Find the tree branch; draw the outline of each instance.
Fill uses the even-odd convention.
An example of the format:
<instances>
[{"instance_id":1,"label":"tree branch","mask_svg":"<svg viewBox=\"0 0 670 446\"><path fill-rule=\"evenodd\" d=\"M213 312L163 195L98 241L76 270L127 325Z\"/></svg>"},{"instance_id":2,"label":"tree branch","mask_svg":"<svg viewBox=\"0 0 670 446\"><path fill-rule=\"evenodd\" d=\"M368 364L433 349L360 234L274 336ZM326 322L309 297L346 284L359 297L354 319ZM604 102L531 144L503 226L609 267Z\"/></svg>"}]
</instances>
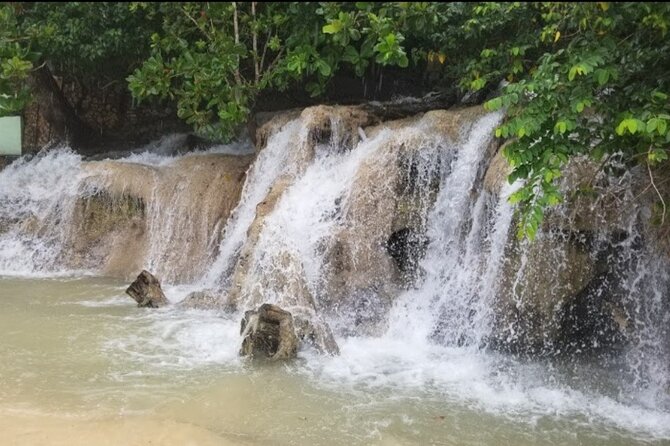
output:
<instances>
[{"instance_id":1,"label":"tree branch","mask_svg":"<svg viewBox=\"0 0 670 446\"><path fill-rule=\"evenodd\" d=\"M260 79L260 71L258 53L257 39L256 16L256 2L251 2L252 20L252 44L254 61L255 81L257 84Z\"/></svg>"},{"instance_id":2,"label":"tree branch","mask_svg":"<svg viewBox=\"0 0 670 446\"><path fill-rule=\"evenodd\" d=\"M186 15L186 17L190 19L196 26L205 36L209 41L213 40L211 36L206 30L204 27L199 24L197 20L193 17L183 8L181 8L182 12Z\"/></svg>"},{"instance_id":3,"label":"tree branch","mask_svg":"<svg viewBox=\"0 0 670 446\"><path fill-rule=\"evenodd\" d=\"M234 33L235 43L237 47L239 44L239 34L238 15L237 2L232 2L233 8L233 17ZM235 69L235 79L237 84L240 85L242 84L240 73L240 69L239 68L240 64L239 55L237 58L237 66Z\"/></svg>"},{"instance_id":4,"label":"tree branch","mask_svg":"<svg viewBox=\"0 0 670 446\"><path fill-rule=\"evenodd\" d=\"M666 212L666 205L662 195L656 185L654 181L653 174L649 162L647 162L648 171L651 184L656 192L656 193L661 201L663 208L663 213L661 219L661 225L665 224L664 223L665 216ZM651 148L650 146L649 152L651 152Z\"/></svg>"}]
</instances>

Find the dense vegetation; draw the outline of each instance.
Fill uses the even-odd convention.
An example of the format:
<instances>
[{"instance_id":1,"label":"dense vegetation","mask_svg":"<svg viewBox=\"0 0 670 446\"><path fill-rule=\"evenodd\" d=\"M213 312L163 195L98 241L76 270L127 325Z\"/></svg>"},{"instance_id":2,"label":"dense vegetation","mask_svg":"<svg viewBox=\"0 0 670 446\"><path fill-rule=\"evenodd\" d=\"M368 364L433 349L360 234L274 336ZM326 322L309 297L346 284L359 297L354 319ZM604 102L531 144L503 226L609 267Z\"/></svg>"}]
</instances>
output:
<instances>
[{"instance_id":1,"label":"dense vegetation","mask_svg":"<svg viewBox=\"0 0 670 446\"><path fill-rule=\"evenodd\" d=\"M335 75L374 78L390 67L427 72L431 88L463 94L489 93L487 109L505 109L507 118L495 132L498 137L512 140L503 153L514 168L510 180L525 178L525 186L511 198L523 209L520 232L533 237L546 207L562 200L555 183L568 159L585 153L596 159L618 156L627 164L646 163L654 186L652 169L666 161L670 137L670 39L666 38L670 21L670 6L663 3L427 3L372 3L282 3L231 2L225 3L77 3L55 4L4 3L0 8L0 115L20 111L30 96L25 82L32 71L45 62L55 70L80 77L103 75L126 80L136 100L159 98L175 101L179 116L203 134L223 139L233 137L238 126L247 120L261 91L281 91L301 84L314 98L322 95Z\"/></svg>"}]
</instances>

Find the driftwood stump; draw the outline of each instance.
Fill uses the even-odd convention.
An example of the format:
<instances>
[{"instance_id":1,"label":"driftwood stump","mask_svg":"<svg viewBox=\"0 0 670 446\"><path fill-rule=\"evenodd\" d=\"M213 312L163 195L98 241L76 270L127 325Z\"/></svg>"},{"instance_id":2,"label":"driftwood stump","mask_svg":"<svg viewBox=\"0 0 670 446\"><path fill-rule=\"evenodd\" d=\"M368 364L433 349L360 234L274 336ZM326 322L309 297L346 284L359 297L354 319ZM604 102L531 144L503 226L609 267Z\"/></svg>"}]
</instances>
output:
<instances>
[{"instance_id":1,"label":"driftwood stump","mask_svg":"<svg viewBox=\"0 0 670 446\"><path fill-rule=\"evenodd\" d=\"M157 308L169 304L169 302L162 291L160 283L152 274L145 270L143 270L132 284L127 288L126 293L132 297L138 304L138 307L142 307Z\"/></svg>"}]
</instances>

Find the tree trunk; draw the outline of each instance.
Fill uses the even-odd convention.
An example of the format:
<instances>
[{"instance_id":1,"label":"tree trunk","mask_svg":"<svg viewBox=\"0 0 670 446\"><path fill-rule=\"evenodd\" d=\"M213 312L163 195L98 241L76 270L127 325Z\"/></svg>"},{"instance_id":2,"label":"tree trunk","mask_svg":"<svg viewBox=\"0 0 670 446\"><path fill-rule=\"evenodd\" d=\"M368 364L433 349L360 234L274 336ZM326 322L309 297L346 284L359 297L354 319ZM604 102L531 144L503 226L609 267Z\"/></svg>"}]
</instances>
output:
<instances>
[{"instance_id":1,"label":"tree trunk","mask_svg":"<svg viewBox=\"0 0 670 446\"><path fill-rule=\"evenodd\" d=\"M81 120L63 93L62 89L57 83L48 67L44 65L32 74L31 81L34 90L36 94L36 98L40 103L42 112L45 119L51 128L57 142L67 143L75 149L91 141L94 136L93 130L85 123Z\"/></svg>"}]
</instances>

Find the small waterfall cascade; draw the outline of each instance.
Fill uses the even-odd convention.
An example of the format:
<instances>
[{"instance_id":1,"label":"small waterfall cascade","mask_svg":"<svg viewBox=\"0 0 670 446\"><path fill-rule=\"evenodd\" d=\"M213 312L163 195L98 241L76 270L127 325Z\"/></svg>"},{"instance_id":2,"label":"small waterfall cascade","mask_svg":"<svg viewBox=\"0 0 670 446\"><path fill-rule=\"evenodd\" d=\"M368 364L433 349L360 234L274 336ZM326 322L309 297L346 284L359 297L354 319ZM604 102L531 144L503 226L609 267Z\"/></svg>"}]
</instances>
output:
<instances>
[{"instance_id":1,"label":"small waterfall cascade","mask_svg":"<svg viewBox=\"0 0 670 446\"><path fill-rule=\"evenodd\" d=\"M67 224L69 217L72 213L78 192L82 160L80 156L68 151L54 151L42 156L29 160L24 158L16 161L0 173L0 274L22 274L45 273L61 269L59 253L63 251L71 226Z\"/></svg>"},{"instance_id":2,"label":"small waterfall cascade","mask_svg":"<svg viewBox=\"0 0 670 446\"><path fill-rule=\"evenodd\" d=\"M221 148L180 155L134 154L118 160L85 161L69 150L58 150L17 162L0 172L0 275L56 274L81 270L127 278L146 267L166 282L206 289L228 307L243 311L271 302L334 333L337 340L371 339L419 352L430 346L476 356L492 354L562 363L594 365L592 386L598 391L602 375L615 373L620 402L669 411L670 307L667 255L660 253L647 202L638 199L644 186L635 170L624 176L611 175L586 160L576 160L565 169L566 203L548 212L534 242L515 238L515 210L507 199L520 185L506 182L508 169L492 133L504 116L475 107L458 110L435 110L417 116L385 122L363 108L321 106L273 118L259 129L257 153Z\"/></svg>"},{"instance_id":3,"label":"small waterfall cascade","mask_svg":"<svg viewBox=\"0 0 670 446\"><path fill-rule=\"evenodd\" d=\"M0 274L35 275L69 274L79 271L130 278L143 268L153 270L168 282L193 281L214 258L220 238L220 228L224 226L230 212L235 207L249 165L253 159L243 147L216 147L208 151L178 156L161 155L172 151L184 138L164 138L153 153L135 154L116 160L86 161L66 148L55 150L16 162L0 173Z\"/></svg>"}]
</instances>

